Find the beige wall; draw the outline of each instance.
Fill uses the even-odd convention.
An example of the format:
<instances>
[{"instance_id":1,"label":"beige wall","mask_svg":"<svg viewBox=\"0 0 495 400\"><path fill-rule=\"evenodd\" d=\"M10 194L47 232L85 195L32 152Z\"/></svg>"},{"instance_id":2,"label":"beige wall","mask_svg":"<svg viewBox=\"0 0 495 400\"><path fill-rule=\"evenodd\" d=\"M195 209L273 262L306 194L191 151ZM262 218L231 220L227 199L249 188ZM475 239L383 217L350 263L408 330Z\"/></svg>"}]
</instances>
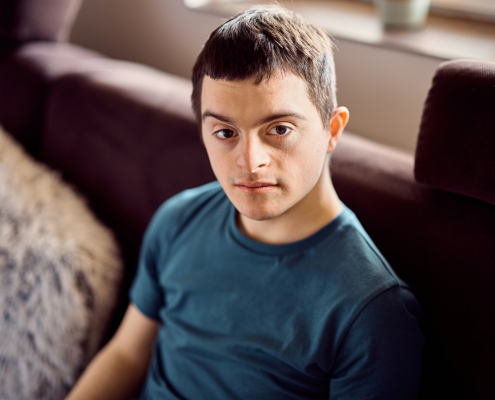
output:
<instances>
[{"instance_id":1,"label":"beige wall","mask_svg":"<svg viewBox=\"0 0 495 400\"><path fill-rule=\"evenodd\" d=\"M95 49L112 57L144 63L162 70L188 77L196 56L200 50L209 33L223 21L220 17L189 10L184 5L182 0L84 0L71 34L71 42Z\"/></svg>"},{"instance_id":2,"label":"beige wall","mask_svg":"<svg viewBox=\"0 0 495 400\"><path fill-rule=\"evenodd\" d=\"M388 144L410 152L414 152L424 103L435 71L440 61L435 59L348 41L338 43L338 51L336 55L336 63L339 104L347 106L350 110L349 130L382 143Z\"/></svg>"},{"instance_id":3,"label":"beige wall","mask_svg":"<svg viewBox=\"0 0 495 400\"><path fill-rule=\"evenodd\" d=\"M336 60L339 103L348 107L352 113L348 130L383 143L397 147L410 152L414 150L423 104L435 69L440 60L344 40L337 42ZM196 56L209 33L223 21L219 17L187 9L181 0L85 0L72 31L71 42L97 50L111 57L144 63L167 72L189 77Z\"/></svg>"}]
</instances>

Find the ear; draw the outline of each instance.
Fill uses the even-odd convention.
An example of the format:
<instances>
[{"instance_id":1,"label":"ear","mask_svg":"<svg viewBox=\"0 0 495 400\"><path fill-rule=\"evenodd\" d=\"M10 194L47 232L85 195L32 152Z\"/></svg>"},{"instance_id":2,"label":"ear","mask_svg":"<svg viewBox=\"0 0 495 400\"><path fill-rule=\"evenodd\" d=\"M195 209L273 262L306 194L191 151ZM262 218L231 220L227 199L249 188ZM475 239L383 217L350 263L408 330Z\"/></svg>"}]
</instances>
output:
<instances>
[{"instance_id":1,"label":"ear","mask_svg":"<svg viewBox=\"0 0 495 400\"><path fill-rule=\"evenodd\" d=\"M327 152L330 153L334 151L336 147L338 141L347 124L349 117L349 110L345 107L338 107L333 113L329 123L330 133L330 138L328 147Z\"/></svg>"}]
</instances>

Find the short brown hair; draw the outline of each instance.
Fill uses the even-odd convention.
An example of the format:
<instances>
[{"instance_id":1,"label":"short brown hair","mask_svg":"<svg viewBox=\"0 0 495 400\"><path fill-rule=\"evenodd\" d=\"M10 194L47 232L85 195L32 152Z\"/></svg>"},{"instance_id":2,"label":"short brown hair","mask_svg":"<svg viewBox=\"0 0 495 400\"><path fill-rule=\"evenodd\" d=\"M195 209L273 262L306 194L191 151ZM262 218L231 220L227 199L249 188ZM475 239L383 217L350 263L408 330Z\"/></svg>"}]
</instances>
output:
<instances>
[{"instance_id":1,"label":"short brown hair","mask_svg":"<svg viewBox=\"0 0 495 400\"><path fill-rule=\"evenodd\" d=\"M323 30L304 21L300 15L277 5L254 7L230 19L211 33L196 61L193 70L192 108L200 124L201 122L201 96L203 80L205 75L213 79L223 79L231 81L239 81L254 78L256 84L269 79L276 71L291 72L306 81L310 100L315 104L324 125L327 125L336 106L336 84L332 42L329 35Z\"/></svg>"}]
</instances>

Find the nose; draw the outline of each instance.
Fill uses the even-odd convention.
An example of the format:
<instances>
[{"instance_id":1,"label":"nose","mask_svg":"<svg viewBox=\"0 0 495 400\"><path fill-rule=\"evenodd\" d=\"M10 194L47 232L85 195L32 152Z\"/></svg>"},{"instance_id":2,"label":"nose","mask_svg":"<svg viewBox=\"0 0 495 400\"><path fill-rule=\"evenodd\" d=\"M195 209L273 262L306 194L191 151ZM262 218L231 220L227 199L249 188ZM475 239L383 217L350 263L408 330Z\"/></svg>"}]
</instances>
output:
<instances>
[{"instance_id":1,"label":"nose","mask_svg":"<svg viewBox=\"0 0 495 400\"><path fill-rule=\"evenodd\" d=\"M252 173L259 172L259 170L265 168L269 165L270 161L267 145L256 135L246 135L241 140L239 144L239 153L237 162L243 171L243 172Z\"/></svg>"}]
</instances>

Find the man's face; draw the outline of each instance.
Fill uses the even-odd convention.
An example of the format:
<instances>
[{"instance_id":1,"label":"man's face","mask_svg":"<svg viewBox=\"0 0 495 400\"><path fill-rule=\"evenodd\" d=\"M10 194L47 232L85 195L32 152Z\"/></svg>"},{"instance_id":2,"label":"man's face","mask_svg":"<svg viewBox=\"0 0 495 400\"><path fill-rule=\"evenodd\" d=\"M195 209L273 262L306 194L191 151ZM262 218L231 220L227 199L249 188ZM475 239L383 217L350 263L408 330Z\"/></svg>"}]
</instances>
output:
<instances>
[{"instance_id":1,"label":"man's face","mask_svg":"<svg viewBox=\"0 0 495 400\"><path fill-rule=\"evenodd\" d=\"M301 207L311 207L311 194L322 180L327 153L333 149L329 127L323 127L318 111L309 98L305 82L291 72L284 75L279 73L258 85L253 85L253 80L239 81L214 80L207 76L204 77L201 102L203 140L214 172L226 194L239 212L245 217L256 220L267 220Z\"/></svg>"}]
</instances>

